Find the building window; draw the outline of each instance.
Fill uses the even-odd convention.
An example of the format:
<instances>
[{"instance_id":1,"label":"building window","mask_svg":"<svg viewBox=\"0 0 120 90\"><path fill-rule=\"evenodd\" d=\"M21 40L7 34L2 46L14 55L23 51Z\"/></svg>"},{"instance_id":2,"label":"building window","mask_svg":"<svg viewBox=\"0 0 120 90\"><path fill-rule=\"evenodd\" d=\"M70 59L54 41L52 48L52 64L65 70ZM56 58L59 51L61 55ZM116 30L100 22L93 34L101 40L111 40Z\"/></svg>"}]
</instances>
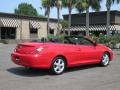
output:
<instances>
[{"instance_id":1,"label":"building window","mask_svg":"<svg viewBox=\"0 0 120 90\"><path fill-rule=\"evenodd\" d=\"M1 39L15 39L16 37L16 28L8 27L1 27Z\"/></svg>"},{"instance_id":2,"label":"building window","mask_svg":"<svg viewBox=\"0 0 120 90\"><path fill-rule=\"evenodd\" d=\"M50 34L54 34L54 29L50 29Z\"/></svg>"},{"instance_id":3,"label":"building window","mask_svg":"<svg viewBox=\"0 0 120 90\"><path fill-rule=\"evenodd\" d=\"M38 38L38 29L31 28L30 31L30 37L31 39L35 39Z\"/></svg>"}]
</instances>

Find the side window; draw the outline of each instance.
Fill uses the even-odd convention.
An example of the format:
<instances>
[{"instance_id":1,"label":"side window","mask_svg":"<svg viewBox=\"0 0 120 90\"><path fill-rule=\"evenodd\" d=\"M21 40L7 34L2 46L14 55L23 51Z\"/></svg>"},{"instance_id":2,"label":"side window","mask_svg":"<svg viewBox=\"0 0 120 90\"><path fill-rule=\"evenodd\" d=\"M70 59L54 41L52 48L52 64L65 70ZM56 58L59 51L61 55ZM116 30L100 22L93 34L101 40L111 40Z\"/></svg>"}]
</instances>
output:
<instances>
[{"instance_id":1,"label":"side window","mask_svg":"<svg viewBox=\"0 0 120 90\"><path fill-rule=\"evenodd\" d=\"M66 38L64 41L64 43L71 44L76 44L77 42L76 38Z\"/></svg>"},{"instance_id":2,"label":"side window","mask_svg":"<svg viewBox=\"0 0 120 90\"><path fill-rule=\"evenodd\" d=\"M89 40L85 38L80 38L79 40L79 44L82 45L93 45L93 43Z\"/></svg>"},{"instance_id":3,"label":"side window","mask_svg":"<svg viewBox=\"0 0 120 90\"><path fill-rule=\"evenodd\" d=\"M93 42L88 39L87 39L83 37L76 37L78 38L74 37L69 37L71 38L67 37L69 38L65 38L64 43L71 44L79 45L77 44L82 45L89 45L93 46Z\"/></svg>"}]
</instances>

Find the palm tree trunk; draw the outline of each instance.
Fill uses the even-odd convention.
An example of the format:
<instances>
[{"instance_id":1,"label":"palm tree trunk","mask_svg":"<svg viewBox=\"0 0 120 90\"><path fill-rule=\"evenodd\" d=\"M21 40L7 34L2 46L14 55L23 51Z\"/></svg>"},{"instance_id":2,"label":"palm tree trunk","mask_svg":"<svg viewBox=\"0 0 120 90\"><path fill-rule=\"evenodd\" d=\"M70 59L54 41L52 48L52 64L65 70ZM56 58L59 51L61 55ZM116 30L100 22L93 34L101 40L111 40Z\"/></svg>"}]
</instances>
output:
<instances>
[{"instance_id":1,"label":"palm tree trunk","mask_svg":"<svg viewBox=\"0 0 120 90\"><path fill-rule=\"evenodd\" d=\"M107 7L107 26L106 27L108 37L110 34L110 7Z\"/></svg>"},{"instance_id":2,"label":"palm tree trunk","mask_svg":"<svg viewBox=\"0 0 120 90\"><path fill-rule=\"evenodd\" d=\"M1 27L0 29L0 41L1 39ZM19 36L21 37L21 35ZM20 32L21 32L21 31L20 30ZM20 38L20 39L21 39L22 38Z\"/></svg>"},{"instance_id":3,"label":"palm tree trunk","mask_svg":"<svg viewBox=\"0 0 120 90\"><path fill-rule=\"evenodd\" d=\"M73 8L69 7L69 20L68 29L69 29L68 33L69 37L71 33L70 29L71 27L71 13L72 9Z\"/></svg>"},{"instance_id":4,"label":"palm tree trunk","mask_svg":"<svg viewBox=\"0 0 120 90\"><path fill-rule=\"evenodd\" d=\"M57 10L58 22L57 35L61 34L60 33L60 23L59 25L60 21L60 8L58 7L57 6Z\"/></svg>"},{"instance_id":5,"label":"palm tree trunk","mask_svg":"<svg viewBox=\"0 0 120 90\"><path fill-rule=\"evenodd\" d=\"M89 8L87 8L86 11L86 36L89 36Z\"/></svg>"},{"instance_id":6,"label":"palm tree trunk","mask_svg":"<svg viewBox=\"0 0 120 90\"><path fill-rule=\"evenodd\" d=\"M49 28L50 30L49 26L50 18L50 7L46 8L48 9L47 16L48 14L47 19L47 38L49 34Z\"/></svg>"}]
</instances>

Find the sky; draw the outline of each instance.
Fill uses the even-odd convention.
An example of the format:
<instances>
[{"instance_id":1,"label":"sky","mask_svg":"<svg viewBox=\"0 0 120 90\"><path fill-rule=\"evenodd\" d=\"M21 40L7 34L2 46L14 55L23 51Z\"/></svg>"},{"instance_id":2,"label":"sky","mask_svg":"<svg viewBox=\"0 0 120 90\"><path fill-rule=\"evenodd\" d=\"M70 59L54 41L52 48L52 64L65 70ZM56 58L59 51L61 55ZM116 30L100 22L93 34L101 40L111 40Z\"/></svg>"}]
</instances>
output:
<instances>
[{"instance_id":1,"label":"sky","mask_svg":"<svg viewBox=\"0 0 120 90\"><path fill-rule=\"evenodd\" d=\"M10 13L14 13L14 9L17 8L18 5L23 2L26 2L33 5L33 7L35 7L40 15L44 15L45 11L44 8L40 9L41 6L42 8L41 1L42 0L1 0L0 3L0 12ZM53 18L57 18L57 12L56 8L52 8L51 10L50 17ZM62 15L67 14L68 14L68 9L62 8L64 9L61 9L60 13L60 17L63 18ZM116 4L112 5L112 6L111 10L116 10L120 11L120 4ZM103 0L103 2L101 4L101 10L99 11L106 11L105 2L107 0ZM78 13L74 8L72 11L73 15L74 13ZM90 11L92 11L91 9Z\"/></svg>"}]
</instances>

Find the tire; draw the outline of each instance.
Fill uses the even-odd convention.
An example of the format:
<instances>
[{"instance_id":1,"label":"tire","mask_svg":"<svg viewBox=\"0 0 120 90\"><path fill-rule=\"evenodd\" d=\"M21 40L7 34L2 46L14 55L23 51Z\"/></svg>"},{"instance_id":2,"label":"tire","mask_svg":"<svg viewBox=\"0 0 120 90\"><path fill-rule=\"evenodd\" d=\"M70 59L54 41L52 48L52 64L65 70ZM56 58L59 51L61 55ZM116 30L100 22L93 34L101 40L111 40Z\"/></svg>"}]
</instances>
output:
<instances>
[{"instance_id":1,"label":"tire","mask_svg":"<svg viewBox=\"0 0 120 90\"><path fill-rule=\"evenodd\" d=\"M101 60L101 65L104 66L104 67L109 65L110 59L110 55L108 53L104 53Z\"/></svg>"},{"instance_id":2,"label":"tire","mask_svg":"<svg viewBox=\"0 0 120 90\"><path fill-rule=\"evenodd\" d=\"M59 75L63 73L66 67L66 63L64 59L65 58L60 57L56 57L53 61L53 62L51 66L50 73L52 74Z\"/></svg>"}]
</instances>

